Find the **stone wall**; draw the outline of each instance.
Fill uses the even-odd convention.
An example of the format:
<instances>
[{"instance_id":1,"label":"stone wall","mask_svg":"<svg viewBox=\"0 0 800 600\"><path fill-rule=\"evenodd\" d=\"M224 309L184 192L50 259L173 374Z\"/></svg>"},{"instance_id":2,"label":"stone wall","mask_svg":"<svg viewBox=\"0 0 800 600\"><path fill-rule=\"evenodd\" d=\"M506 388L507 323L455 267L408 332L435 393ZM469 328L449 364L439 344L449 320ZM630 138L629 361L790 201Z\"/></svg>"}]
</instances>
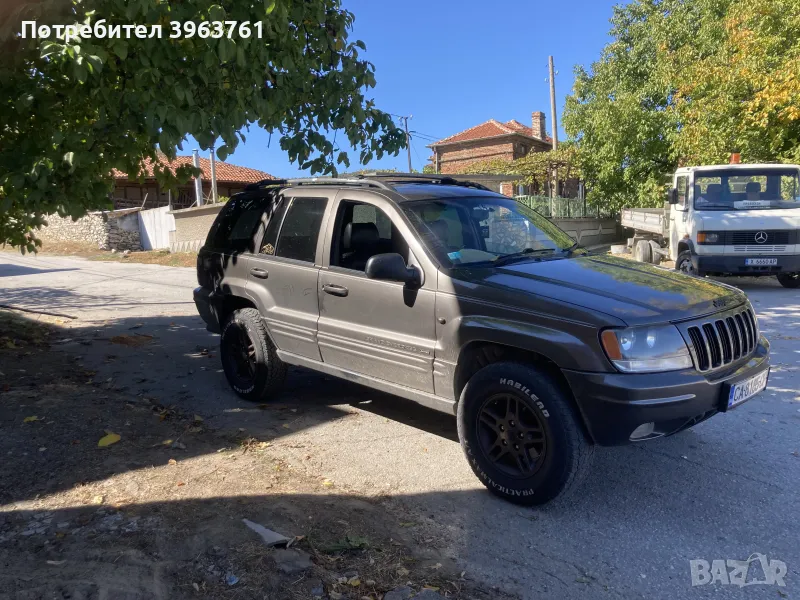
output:
<instances>
[{"instance_id":1,"label":"stone wall","mask_svg":"<svg viewBox=\"0 0 800 600\"><path fill-rule=\"evenodd\" d=\"M141 249L138 219L138 209L92 212L74 222L71 217L61 217L57 215L50 215L46 218L48 225L36 233L43 240L86 242L102 250L137 250Z\"/></svg>"}]
</instances>

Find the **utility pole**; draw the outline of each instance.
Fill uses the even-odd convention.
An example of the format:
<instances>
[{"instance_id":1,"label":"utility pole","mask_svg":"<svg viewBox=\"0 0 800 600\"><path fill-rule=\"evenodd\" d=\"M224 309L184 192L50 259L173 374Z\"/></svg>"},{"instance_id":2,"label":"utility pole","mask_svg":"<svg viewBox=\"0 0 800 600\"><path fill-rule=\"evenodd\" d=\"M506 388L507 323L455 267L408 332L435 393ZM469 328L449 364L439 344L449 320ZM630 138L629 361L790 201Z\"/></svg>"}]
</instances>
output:
<instances>
[{"instance_id":1,"label":"utility pole","mask_svg":"<svg viewBox=\"0 0 800 600\"><path fill-rule=\"evenodd\" d=\"M196 204L197 206L201 206L204 204L202 182L202 174L195 176L194 181ZM193 152L193 166L198 169L200 169L199 155L198 150L194 149Z\"/></svg>"},{"instance_id":2,"label":"utility pole","mask_svg":"<svg viewBox=\"0 0 800 600\"><path fill-rule=\"evenodd\" d=\"M557 151L558 145L558 119L556 109L555 75L553 56L549 56L549 72L550 94L550 98L552 121L552 138L553 140L552 149Z\"/></svg>"},{"instance_id":3,"label":"utility pole","mask_svg":"<svg viewBox=\"0 0 800 600\"><path fill-rule=\"evenodd\" d=\"M215 157L215 148L212 146L210 153L211 188L212 198L213 203L218 203L217 182L216 178Z\"/></svg>"},{"instance_id":4,"label":"utility pole","mask_svg":"<svg viewBox=\"0 0 800 600\"><path fill-rule=\"evenodd\" d=\"M549 73L550 95L550 100L552 120L552 150L555 151L558 147L558 122L556 108L555 83L555 73L553 57L552 54L549 58ZM552 178L553 176L553 182L551 190L551 216L555 216L553 212L552 198L558 197L558 173L557 169L553 169Z\"/></svg>"},{"instance_id":5,"label":"utility pole","mask_svg":"<svg viewBox=\"0 0 800 600\"><path fill-rule=\"evenodd\" d=\"M408 120L413 118L413 114L408 116L400 116L399 118L404 121L404 126L406 138L407 145L408 167L408 173L412 173L411 150L411 141L409 132L408 127Z\"/></svg>"}]
</instances>

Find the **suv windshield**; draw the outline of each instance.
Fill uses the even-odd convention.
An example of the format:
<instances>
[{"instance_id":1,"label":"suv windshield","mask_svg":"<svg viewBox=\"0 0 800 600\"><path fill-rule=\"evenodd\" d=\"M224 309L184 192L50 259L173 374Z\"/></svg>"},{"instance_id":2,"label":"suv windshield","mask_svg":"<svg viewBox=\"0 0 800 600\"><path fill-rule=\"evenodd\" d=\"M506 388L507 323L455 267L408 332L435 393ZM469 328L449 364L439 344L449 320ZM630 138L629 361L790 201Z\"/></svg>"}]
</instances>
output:
<instances>
[{"instance_id":1,"label":"suv windshield","mask_svg":"<svg viewBox=\"0 0 800 600\"><path fill-rule=\"evenodd\" d=\"M695 210L724 210L728 211L762 209L800 208L800 188L797 169L725 169L698 172L695 176L694 197Z\"/></svg>"},{"instance_id":2,"label":"suv windshield","mask_svg":"<svg viewBox=\"0 0 800 600\"><path fill-rule=\"evenodd\" d=\"M475 264L498 264L515 258L564 256L578 247L574 240L542 215L511 199L492 196L481 197L445 198L406 202L401 206L424 242L444 266L453 266Z\"/></svg>"}]
</instances>

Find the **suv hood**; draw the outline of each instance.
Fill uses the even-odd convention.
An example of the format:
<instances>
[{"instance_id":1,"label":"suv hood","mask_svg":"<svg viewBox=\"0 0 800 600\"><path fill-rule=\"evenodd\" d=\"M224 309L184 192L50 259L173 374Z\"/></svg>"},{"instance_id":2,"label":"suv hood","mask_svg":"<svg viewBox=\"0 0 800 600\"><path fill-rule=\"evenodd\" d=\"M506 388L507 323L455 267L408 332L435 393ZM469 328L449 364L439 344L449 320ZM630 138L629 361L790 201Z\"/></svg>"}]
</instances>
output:
<instances>
[{"instance_id":1,"label":"suv hood","mask_svg":"<svg viewBox=\"0 0 800 600\"><path fill-rule=\"evenodd\" d=\"M618 318L630 325L686 320L737 306L747 301L746 295L734 287L698 278L694 278L675 272L630 260L608 256L585 256L569 259L521 262L494 269L482 282L487 285L514 288L518 291L551 298L605 313Z\"/></svg>"}]
</instances>

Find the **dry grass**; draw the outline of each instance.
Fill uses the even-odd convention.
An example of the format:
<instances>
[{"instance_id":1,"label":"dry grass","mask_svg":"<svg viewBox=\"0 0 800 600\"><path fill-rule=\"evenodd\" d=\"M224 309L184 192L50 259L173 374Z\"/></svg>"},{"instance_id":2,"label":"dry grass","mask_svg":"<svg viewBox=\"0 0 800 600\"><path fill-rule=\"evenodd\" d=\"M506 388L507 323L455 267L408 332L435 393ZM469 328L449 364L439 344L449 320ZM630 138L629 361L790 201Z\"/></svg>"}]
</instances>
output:
<instances>
[{"instance_id":1,"label":"dry grass","mask_svg":"<svg viewBox=\"0 0 800 600\"><path fill-rule=\"evenodd\" d=\"M188 252L172 253L167 250L143 251L130 252L127 256L120 252L113 252L96 248L90 243L66 241L44 241L42 246L37 253L43 255L76 256L98 261L109 261L154 264L176 267L196 267L197 254ZM17 252L17 250L7 247L3 249L8 252Z\"/></svg>"}]
</instances>

